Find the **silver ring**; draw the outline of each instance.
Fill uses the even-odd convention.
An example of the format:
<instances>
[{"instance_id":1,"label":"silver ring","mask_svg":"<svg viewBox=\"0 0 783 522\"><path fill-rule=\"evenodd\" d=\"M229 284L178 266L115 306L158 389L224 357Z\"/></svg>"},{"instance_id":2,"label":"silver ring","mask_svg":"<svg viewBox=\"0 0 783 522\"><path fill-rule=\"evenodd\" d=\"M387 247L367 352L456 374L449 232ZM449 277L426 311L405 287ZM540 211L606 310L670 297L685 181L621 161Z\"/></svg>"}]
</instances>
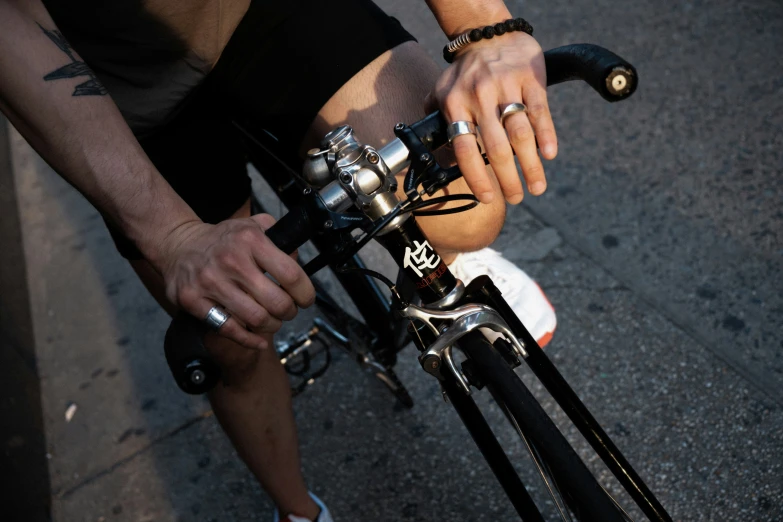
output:
<instances>
[{"instance_id":1,"label":"silver ring","mask_svg":"<svg viewBox=\"0 0 783 522\"><path fill-rule=\"evenodd\" d=\"M205 320L206 324L211 328L216 331L220 329L227 321L230 317L230 315L226 313L217 306L214 306L207 312Z\"/></svg>"},{"instance_id":2,"label":"silver ring","mask_svg":"<svg viewBox=\"0 0 783 522\"><path fill-rule=\"evenodd\" d=\"M505 119L511 115L520 112L526 112L527 108L525 104L521 103L511 103L504 108L501 113L500 120L502 125L504 125Z\"/></svg>"},{"instance_id":3,"label":"silver ring","mask_svg":"<svg viewBox=\"0 0 783 522\"><path fill-rule=\"evenodd\" d=\"M475 136L477 135L476 127L473 122L462 120L464 121L456 121L449 124L446 129L447 138L450 144L456 137L463 135L471 134Z\"/></svg>"}]
</instances>

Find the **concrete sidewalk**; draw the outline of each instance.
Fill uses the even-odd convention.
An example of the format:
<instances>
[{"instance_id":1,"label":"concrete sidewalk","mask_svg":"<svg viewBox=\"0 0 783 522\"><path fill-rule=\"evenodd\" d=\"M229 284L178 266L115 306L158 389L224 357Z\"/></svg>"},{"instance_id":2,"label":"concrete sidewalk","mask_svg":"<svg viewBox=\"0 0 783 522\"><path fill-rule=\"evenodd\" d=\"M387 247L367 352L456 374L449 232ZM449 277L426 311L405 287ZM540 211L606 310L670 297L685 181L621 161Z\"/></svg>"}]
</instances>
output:
<instances>
[{"instance_id":1,"label":"concrete sidewalk","mask_svg":"<svg viewBox=\"0 0 783 522\"><path fill-rule=\"evenodd\" d=\"M783 195L781 164L783 8L773 1L685 3L663 9L650 2L621 5L603 0L510 6L532 21L543 47L588 40L617 50L639 67L642 84L634 100L610 107L583 86L569 85L551 92L561 146L560 158L549 167L550 189L546 196L509 210L508 222L496 246L538 280L558 310L559 327L548 353L675 518L682 521L779 521L783 519L783 414L781 410L783 281L780 201ZM250 521L271 518L271 505L231 450L204 400L179 393L168 372L161 347L167 320L115 251L97 213L16 135L12 144L46 435L54 521ZM451 408L440 399L437 384L419 368L412 350L401 353L399 372L417 404L412 411L400 411L382 387L348 361L340 358L322 381L295 401L307 479L340 520L407 521L451 520L492 521L513 519L513 512ZM383 1L436 57L444 41L423 3ZM529 375L524 376L585 457L590 452ZM373 249L369 259L388 270L388 259ZM491 420L502 426L502 413L487 403ZM516 435L500 427L499 436L510 445ZM64 414L72 403L77 407L69 423ZM523 473L534 484L533 471L525 463ZM522 449L511 445L513 455L523 461Z\"/></svg>"},{"instance_id":2,"label":"concrete sidewalk","mask_svg":"<svg viewBox=\"0 0 783 522\"><path fill-rule=\"evenodd\" d=\"M21 226L16 197L16 191L10 153L9 128L0 114L0 246L0 360L0 503L5 517L15 518L17 513L27 522L45 522L49 520L50 493L45 431L42 417L40 387L28 292Z\"/></svg>"}]
</instances>

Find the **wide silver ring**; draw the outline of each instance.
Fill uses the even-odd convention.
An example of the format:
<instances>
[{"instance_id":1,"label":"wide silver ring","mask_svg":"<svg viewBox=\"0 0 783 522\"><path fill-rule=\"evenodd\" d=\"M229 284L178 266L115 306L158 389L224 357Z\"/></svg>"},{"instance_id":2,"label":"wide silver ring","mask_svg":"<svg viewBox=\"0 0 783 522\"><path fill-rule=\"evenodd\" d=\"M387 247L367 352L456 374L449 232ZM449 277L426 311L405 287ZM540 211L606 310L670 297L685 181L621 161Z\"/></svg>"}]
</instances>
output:
<instances>
[{"instance_id":1,"label":"wide silver ring","mask_svg":"<svg viewBox=\"0 0 783 522\"><path fill-rule=\"evenodd\" d=\"M206 313L205 323L212 329L216 331L220 329L228 320L231 316L225 312L218 306L214 306Z\"/></svg>"},{"instance_id":2,"label":"wide silver ring","mask_svg":"<svg viewBox=\"0 0 783 522\"><path fill-rule=\"evenodd\" d=\"M461 120L463 121L456 121L449 124L446 129L447 138L450 144L458 136L470 134L477 135L476 127L473 122Z\"/></svg>"},{"instance_id":3,"label":"wide silver ring","mask_svg":"<svg viewBox=\"0 0 783 522\"><path fill-rule=\"evenodd\" d=\"M521 103L511 103L504 108L501 112L500 121L503 126L505 122L505 119L513 114L520 112L526 112L527 108L525 104Z\"/></svg>"}]
</instances>

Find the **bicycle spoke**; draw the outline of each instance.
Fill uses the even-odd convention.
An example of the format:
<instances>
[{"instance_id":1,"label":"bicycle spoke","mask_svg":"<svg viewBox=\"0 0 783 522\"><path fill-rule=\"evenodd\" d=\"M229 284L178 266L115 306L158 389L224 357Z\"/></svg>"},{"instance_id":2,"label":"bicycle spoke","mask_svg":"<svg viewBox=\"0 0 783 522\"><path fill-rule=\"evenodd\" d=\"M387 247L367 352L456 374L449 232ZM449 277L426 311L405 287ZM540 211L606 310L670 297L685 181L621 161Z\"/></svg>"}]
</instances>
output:
<instances>
[{"instance_id":1,"label":"bicycle spoke","mask_svg":"<svg viewBox=\"0 0 783 522\"><path fill-rule=\"evenodd\" d=\"M565 504L562 494L556 482L548 470L548 467L541 457L538 451L524 434L516 421L510 414L504 404L496 401L500 406L506 416L512 424L528 451L546 487L549 494L557 508L560 516L563 522L573 522L569 510ZM601 486L604 491L624 518L626 522L634 522L634 520L616 499L602 486Z\"/></svg>"},{"instance_id":2,"label":"bicycle spoke","mask_svg":"<svg viewBox=\"0 0 783 522\"><path fill-rule=\"evenodd\" d=\"M544 460L535 445L529 443L529 439L525 436L526 443L528 443L529 449L533 451L539 463L543 468L547 476L551 479L553 487L561 503L558 509L562 506L561 517L563 517L562 512L565 512L570 522L571 520L571 510L566 506L563 494L556 480L555 480L550 467Z\"/></svg>"},{"instance_id":3,"label":"bicycle spoke","mask_svg":"<svg viewBox=\"0 0 783 522\"><path fill-rule=\"evenodd\" d=\"M627 512L611 494L602 486L602 488L610 499L621 513L624 518L625 518L626 522L635 522L632 518Z\"/></svg>"},{"instance_id":4,"label":"bicycle spoke","mask_svg":"<svg viewBox=\"0 0 783 522\"><path fill-rule=\"evenodd\" d=\"M551 484L550 482L551 475L544 470L544 464L537 452L531 445L529 441L522 431L517 422L510 413L504 403L496 400L496 403L500 406L507 418L511 423L527 449L549 494L555 505L563 522L573 522L568 509L565 505L561 493L553 479Z\"/></svg>"}]
</instances>

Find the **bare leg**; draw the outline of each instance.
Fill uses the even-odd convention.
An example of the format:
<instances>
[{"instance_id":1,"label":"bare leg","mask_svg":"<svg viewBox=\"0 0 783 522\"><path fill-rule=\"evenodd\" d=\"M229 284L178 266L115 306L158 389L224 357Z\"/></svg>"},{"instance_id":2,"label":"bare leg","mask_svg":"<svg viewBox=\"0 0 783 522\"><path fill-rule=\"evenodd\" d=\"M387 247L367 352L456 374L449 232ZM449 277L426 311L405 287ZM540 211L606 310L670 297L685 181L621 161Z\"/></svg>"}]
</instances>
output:
<instances>
[{"instance_id":1,"label":"bare leg","mask_svg":"<svg viewBox=\"0 0 783 522\"><path fill-rule=\"evenodd\" d=\"M303 151L318 144L326 132L342 124L351 124L361 142L379 147L394 138L393 127L398 122L412 123L425 116L425 98L432 88L441 72L440 68L416 42L407 42L380 56L356 75L333 96L322 109L312 126L302 147ZM459 252L478 250L491 244L500 232L505 218L505 204L499 196L492 204L479 206L467 212L437 217L417 218L429 240L439 251L447 263ZM466 183L461 179L447 187L448 193L470 193ZM401 197L403 183L399 182ZM493 174L489 179L496 180Z\"/></svg>"},{"instance_id":2,"label":"bare leg","mask_svg":"<svg viewBox=\"0 0 783 522\"><path fill-rule=\"evenodd\" d=\"M222 369L224 379L209 395L215 414L243 460L275 503L280 513L294 513L315 520L320 510L309 496L302 473L296 429L292 409L289 381L274 350L253 351L218 336L209 336L206 344L212 356ZM162 277L145 261L141 260L130 263L155 299L171 314L176 308L166 300ZM245 217L250 215L248 203L232 217Z\"/></svg>"}]
</instances>

